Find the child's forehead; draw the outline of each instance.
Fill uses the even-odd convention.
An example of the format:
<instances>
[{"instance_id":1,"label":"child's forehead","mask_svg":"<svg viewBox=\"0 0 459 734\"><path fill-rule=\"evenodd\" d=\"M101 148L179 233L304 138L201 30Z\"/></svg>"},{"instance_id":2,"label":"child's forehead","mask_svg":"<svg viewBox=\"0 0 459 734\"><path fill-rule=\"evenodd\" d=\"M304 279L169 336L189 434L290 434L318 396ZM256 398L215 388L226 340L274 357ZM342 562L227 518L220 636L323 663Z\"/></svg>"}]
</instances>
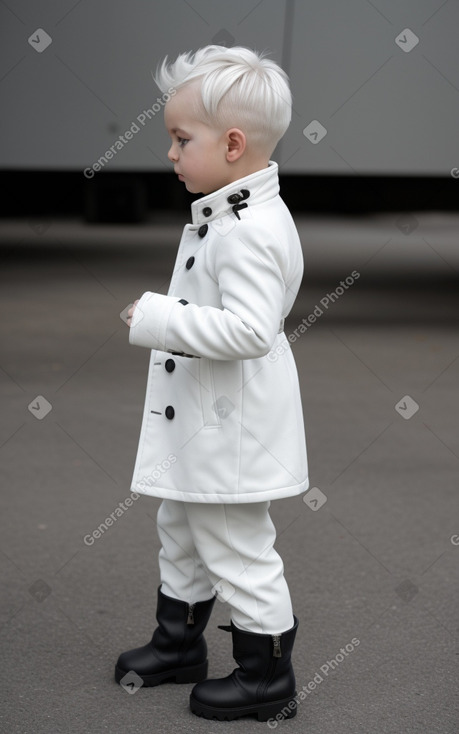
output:
<instances>
[{"instance_id":1,"label":"child's forehead","mask_svg":"<svg viewBox=\"0 0 459 734\"><path fill-rule=\"evenodd\" d=\"M201 103L200 86L196 84L190 84L180 88L176 92L165 105L165 121L168 128L178 118L196 119L198 110Z\"/></svg>"}]
</instances>

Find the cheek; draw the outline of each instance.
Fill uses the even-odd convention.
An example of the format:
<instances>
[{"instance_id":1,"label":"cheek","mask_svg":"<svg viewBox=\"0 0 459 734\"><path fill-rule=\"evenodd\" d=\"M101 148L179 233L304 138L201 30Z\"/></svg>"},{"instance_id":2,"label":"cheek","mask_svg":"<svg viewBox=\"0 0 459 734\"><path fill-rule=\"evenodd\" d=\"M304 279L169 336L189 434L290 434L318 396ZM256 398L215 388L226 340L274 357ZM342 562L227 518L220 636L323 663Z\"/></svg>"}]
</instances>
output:
<instances>
[{"instance_id":1,"label":"cheek","mask_svg":"<svg viewBox=\"0 0 459 734\"><path fill-rule=\"evenodd\" d=\"M197 150L188 152L190 153L186 157L186 165L190 173L201 174L208 168L209 162L208 158Z\"/></svg>"}]
</instances>

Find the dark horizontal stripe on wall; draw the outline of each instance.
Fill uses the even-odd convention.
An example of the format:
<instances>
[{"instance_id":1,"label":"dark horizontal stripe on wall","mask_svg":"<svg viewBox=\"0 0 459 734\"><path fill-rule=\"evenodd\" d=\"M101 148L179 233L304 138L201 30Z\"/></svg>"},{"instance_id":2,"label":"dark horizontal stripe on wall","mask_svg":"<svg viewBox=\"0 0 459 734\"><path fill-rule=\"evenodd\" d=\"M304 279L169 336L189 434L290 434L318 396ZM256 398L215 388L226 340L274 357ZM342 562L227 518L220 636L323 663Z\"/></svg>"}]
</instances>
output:
<instances>
[{"instance_id":1,"label":"dark horizontal stripe on wall","mask_svg":"<svg viewBox=\"0 0 459 734\"><path fill-rule=\"evenodd\" d=\"M4 170L0 172L0 216L5 218L56 215L76 215L92 222L102 221L141 222L151 212L187 211L196 196L189 194L173 173L153 172L136 172L98 173L88 181L81 172L51 171ZM459 207L459 180L451 177L393 176L280 175L281 194L291 211L307 213L326 212L345 214L376 211L413 211L430 210L457 211Z\"/></svg>"}]
</instances>

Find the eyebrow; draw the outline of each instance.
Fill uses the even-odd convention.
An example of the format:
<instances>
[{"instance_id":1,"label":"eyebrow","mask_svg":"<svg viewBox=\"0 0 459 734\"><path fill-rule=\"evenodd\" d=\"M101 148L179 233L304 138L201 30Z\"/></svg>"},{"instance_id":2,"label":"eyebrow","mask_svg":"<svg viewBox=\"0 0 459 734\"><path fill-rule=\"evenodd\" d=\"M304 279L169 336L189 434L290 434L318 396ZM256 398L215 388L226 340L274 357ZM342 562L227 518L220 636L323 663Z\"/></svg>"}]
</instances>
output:
<instances>
[{"instance_id":1,"label":"eyebrow","mask_svg":"<svg viewBox=\"0 0 459 734\"><path fill-rule=\"evenodd\" d=\"M170 131L171 132L175 134L179 133L183 133L185 135L190 135L182 128L171 128Z\"/></svg>"}]
</instances>

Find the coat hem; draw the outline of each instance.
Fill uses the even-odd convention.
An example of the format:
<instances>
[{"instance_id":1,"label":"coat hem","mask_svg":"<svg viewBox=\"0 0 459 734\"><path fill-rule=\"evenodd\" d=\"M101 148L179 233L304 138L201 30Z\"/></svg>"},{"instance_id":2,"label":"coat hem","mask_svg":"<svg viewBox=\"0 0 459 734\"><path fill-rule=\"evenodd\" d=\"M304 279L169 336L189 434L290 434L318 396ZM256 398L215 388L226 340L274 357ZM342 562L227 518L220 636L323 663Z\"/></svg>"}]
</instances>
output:
<instances>
[{"instance_id":1,"label":"coat hem","mask_svg":"<svg viewBox=\"0 0 459 734\"><path fill-rule=\"evenodd\" d=\"M163 487L157 487L141 490L133 484L131 488L131 492L147 496L177 501L216 504L252 503L269 501L298 495L309 488L309 480L305 479L304 481L296 485L274 489L264 490L257 492L251 491L243 493L225 494L227 493L215 493L193 492L167 488Z\"/></svg>"}]
</instances>

